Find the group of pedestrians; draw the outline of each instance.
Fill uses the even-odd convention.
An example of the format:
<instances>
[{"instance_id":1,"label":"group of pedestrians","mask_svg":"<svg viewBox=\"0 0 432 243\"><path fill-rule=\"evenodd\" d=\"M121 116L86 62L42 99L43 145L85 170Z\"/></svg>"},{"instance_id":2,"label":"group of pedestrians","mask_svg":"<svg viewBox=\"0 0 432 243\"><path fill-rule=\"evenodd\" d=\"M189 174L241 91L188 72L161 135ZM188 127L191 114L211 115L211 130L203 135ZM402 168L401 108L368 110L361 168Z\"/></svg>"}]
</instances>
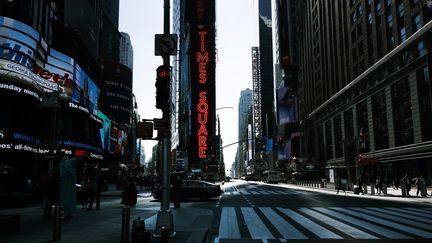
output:
<instances>
[{"instance_id":1,"label":"group of pedestrians","mask_svg":"<svg viewBox=\"0 0 432 243\"><path fill-rule=\"evenodd\" d=\"M83 209L92 210L95 202L96 211L100 209L100 202L101 194L102 190L103 180L100 175L100 172L96 168L90 167L92 168L88 168L83 178L79 192L79 200Z\"/></svg>"},{"instance_id":2,"label":"group of pedestrians","mask_svg":"<svg viewBox=\"0 0 432 243\"><path fill-rule=\"evenodd\" d=\"M52 208L55 204L61 206L64 214L64 218L72 218L76 210L77 201L81 203L82 207L88 210L92 210L94 202L97 210L100 210L100 201L103 183L103 179L98 169L90 166L84 174L81 186L77 189L77 172L76 168L84 162L84 159L80 158L69 158L66 154L61 154L61 158L58 166L59 167L50 172L49 176L43 176L44 203L43 218L50 218L53 216Z\"/></svg>"}]
</instances>

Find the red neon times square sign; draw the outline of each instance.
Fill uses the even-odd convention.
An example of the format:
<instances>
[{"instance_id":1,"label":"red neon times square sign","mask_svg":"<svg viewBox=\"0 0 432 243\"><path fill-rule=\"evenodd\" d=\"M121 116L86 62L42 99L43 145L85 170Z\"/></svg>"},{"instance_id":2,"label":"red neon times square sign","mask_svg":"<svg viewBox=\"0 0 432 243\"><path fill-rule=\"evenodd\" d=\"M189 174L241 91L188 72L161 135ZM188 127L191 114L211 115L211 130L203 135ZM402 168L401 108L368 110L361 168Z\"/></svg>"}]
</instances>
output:
<instances>
[{"instance_id":1,"label":"red neon times square sign","mask_svg":"<svg viewBox=\"0 0 432 243\"><path fill-rule=\"evenodd\" d=\"M209 135L207 127L208 123L208 105L207 92L202 90L199 91L197 108L198 114L198 123L199 127L197 135L198 137L198 158L203 159L207 158L208 145ZM207 65L209 60L208 56L210 55L206 49L206 39L207 31L198 31L199 45L199 49L196 55L196 59L198 66L198 84L207 84Z\"/></svg>"},{"instance_id":2,"label":"red neon times square sign","mask_svg":"<svg viewBox=\"0 0 432 243\"><path fill-rule=\"evenodd\" d=\"M214 71L215 67L214 62L214 38L210 31L212 28L205 25L198 25L193 36L196 38L196 49L193 57L195 62L192 73L194 79L193 79L194 107L195 132L192 134L195 134L196 154L198 161L208 158L214 128L213 123L214 112L215 82Z\"/></svg>"}]
</instances>

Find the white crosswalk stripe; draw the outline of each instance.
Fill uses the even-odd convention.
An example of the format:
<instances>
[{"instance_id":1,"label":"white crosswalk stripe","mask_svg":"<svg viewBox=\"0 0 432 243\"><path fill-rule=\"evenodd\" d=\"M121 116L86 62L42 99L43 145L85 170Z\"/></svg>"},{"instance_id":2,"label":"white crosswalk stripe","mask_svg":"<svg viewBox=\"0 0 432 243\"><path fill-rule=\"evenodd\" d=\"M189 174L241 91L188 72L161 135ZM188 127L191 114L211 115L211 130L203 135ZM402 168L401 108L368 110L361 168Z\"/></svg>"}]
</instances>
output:
<instances>
[{"instance_id":1,"label":"white crosswalk stripe","mask_svg":"<svg viewBox=\"0 0 432 243\"><path fill-rule=\"evenodd\" d=\"M237 216L234 207L224 207L222 210L221 219L219 229L219 237L222 238L241 239L239 229L237 222Z\"/></svg>"},{"instance_id":2,"label":"white crosswalk stripe","mask_svg":"<svg viewBox=\"0 0 432 243\"><path fill-rule=\"evenodd\" d=\"M428 221L432 220L432 215L423 212L429 210L428 208L413 210L416 208L374 207L351 207L347 208L341 207L303 207L295 209L280 207L242 207L238 208L232 207L222 207L221 214L218 237L216 237L215 242L220 240L239 239L256 239L264 241L277 239L282 242L293 240L322 239L414 239L422 238L432 239L432 224Z\"/></svg>"}]
</instances>

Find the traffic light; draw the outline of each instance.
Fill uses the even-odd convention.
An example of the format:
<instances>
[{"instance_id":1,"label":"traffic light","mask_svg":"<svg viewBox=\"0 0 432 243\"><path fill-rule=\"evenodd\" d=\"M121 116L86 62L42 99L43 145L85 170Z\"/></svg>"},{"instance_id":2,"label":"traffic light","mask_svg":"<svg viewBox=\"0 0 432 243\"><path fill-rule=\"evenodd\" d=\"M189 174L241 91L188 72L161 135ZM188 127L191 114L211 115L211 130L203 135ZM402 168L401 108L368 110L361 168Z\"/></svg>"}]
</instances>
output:
<instances>
[{"instance_id":1,"label":"traffic light","mask_svg":"<svg viewBox=\"0 0 432 243\"><path fill-rule=\"evenodd\" d=\"M362 161L362 155L360 152L358 155L358 162L361 163Z\"/></svg>"},{"instance_id":2,"label":"traffic light","mask_svg":"<svg viewBox=\"0 0 432 243\"><path fill-rule=\"evenodd\" d=\"M157 73L156 82L155 84L156 88L156 107L157 109L161 109L163 110L168 108L169 107L170 95L170 89L171 73L170 66L166 65L161 65L156 69Z\"/></svg>"}]
</instances>

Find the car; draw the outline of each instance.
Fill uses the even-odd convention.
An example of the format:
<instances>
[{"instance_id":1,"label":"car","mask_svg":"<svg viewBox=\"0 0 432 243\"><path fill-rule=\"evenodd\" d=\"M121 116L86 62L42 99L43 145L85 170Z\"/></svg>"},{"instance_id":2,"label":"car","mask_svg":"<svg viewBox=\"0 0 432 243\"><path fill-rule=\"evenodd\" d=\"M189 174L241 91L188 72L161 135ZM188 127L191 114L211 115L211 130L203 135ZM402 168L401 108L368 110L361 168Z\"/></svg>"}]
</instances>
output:
<instances>
[{"instance_id":1,"label":"car","mask_svg":"<svg viewBox=\"0 0 432 243\"><path fill-rule=\"evenodd\" d=\"M258 181L258 178L252 175L248 175L244 177L246 178L243 180L250 181Z\"/></svg>"},{"instance_id":2,"label":"car","mask_svg":"<svg viewBox=\"0 0 432 243\"><path fill-rule=\"evenodd\" d=\"M181 188L182 194L182 199L190 199L197 198L203 200L208 200L211 198L221 196L222 192L220 185L202 180L183 180ZM161 189L157 189L153 195L154 199L159 200L161 199ZM171 184L170 189L170 199L173 200L173 188Z\"/></svg>"}]
</instances>

